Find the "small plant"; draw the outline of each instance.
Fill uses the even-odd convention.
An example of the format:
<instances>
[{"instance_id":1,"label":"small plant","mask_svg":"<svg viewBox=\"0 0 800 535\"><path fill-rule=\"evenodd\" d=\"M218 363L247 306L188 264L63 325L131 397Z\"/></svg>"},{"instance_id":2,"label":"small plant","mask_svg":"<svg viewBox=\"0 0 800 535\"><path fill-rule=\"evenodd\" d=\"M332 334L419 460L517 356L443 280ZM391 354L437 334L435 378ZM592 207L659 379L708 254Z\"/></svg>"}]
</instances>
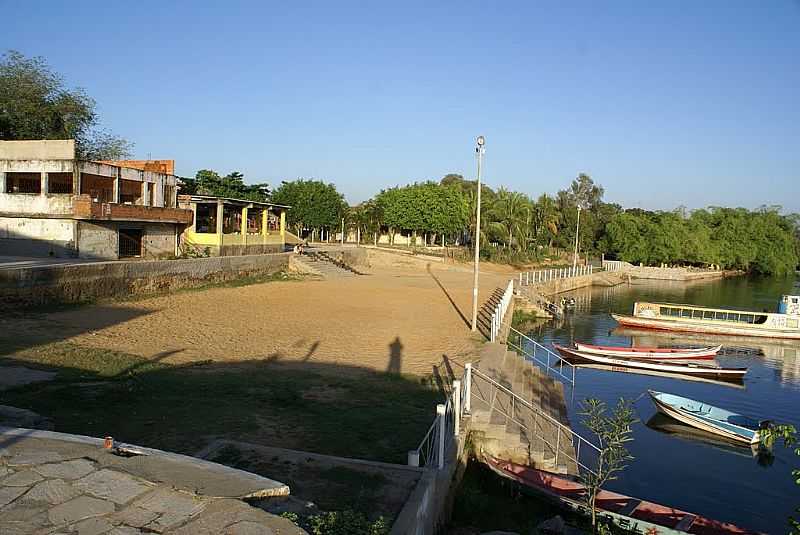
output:
<instances>
[{"instance_id":1,"label":"small plant","mask_svg":"<svg viewBox=\"0 0 800 535\"><path fill-rule=\"evenodd\" d=\"M351 510L330 512L312 516L308 518L308 527L313 535L388 535L390 527L382 516L373 522L371 522L362 514Z\"/></svg>"},{"instance_id":2,"label":"small plant","mask_svg":"<svg viewBox=\"0 0 800 535\"><path fill-rule=\"evenodd\" d=\"M794 451L797 456L800 456L800 447L798 447L798 441L797 432L794 426L790 425L771 425L761 432L761 447L766 449L771 450L777 440L782 440L785 446L790 448L795 447ZM788 535L800 535L800 521L793 517L789 517L788 521L789 525ZM791 473L797 485L800 485L800 469L795 468ZM800 506L795 511L800 514Z\"/></svg>"},{"instance_id":3,"label":"small plant","mask_svg":"<svg viewBox=\"0 0 800 535\"><path fill-rule=\"evenodd\" d=\"M583 402L581 414L584 418L583 423L598 439L600 450L595 472L586 471L581 475L581 479L586 489L586 499L591 515L591 522L593 530L597 533L603 532L597 523L596 499L602 487L608 482L617 478L618 473L622 472L633 458L626 448L626 443L633 440L631 426L637 421L631 404L621 397L614 411L609 415L605 402L591 397Z\"/></svg>"}]
</instances>

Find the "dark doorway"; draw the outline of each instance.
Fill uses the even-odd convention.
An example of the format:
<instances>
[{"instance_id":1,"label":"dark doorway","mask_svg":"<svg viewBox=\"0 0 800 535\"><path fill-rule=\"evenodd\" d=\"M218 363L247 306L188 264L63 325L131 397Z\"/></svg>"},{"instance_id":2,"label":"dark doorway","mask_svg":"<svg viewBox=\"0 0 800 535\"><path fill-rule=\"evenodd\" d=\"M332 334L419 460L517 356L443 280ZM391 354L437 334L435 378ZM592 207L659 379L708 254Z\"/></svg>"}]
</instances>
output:
<instances>
[{"instance_id":1,"label":"dark doorway","mask_svg":"<svg viewBox=\"0 0 800 535\"><path fill-rule=\"evenodd\" d=\"M119 257L122 258L138 257L142 256L142 245L143 229L119 229Z\"/></svg>"}]
</instances>

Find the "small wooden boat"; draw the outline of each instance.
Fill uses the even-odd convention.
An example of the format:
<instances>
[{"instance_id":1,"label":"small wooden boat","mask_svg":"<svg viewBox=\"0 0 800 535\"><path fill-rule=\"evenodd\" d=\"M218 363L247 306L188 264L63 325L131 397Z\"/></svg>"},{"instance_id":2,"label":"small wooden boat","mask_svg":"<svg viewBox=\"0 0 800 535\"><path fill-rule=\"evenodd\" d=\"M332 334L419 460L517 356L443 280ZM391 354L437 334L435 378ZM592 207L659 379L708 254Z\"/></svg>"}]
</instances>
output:
<instances>
[{"instance_id":1,"label":"small wooden boat","mask_svg":"<svg viewBox=\"0 0 800 535\"><path fill-rule=\"evenodd\" d=\"M688 425L730 440L748 445L760 444L760 430L768 424L763 422L698 401L672 394L647 390L658 410L664 414Z\"/></svg>"},{"instance_id":2,"label":"small wooden boat","mask_svg":"<svg viewBox=\"0 0 800 535\"><path fill-rule=\"evenodd\" d=\"M610 366L615 370L626 371L626 369L635 370L646 370L716 379L741 381L746 373L748 368L723 368L716 365L706 364L667 362L655 360L638 360L631 358L624 359L604 356L579 351L555 344L555 349L570 362L585 362Z\"/></svg>"},{"instance_id":3,"label":"small wooden boat","mask_svg":"<svg viewBox=\"0 0 800 535\"><path fill-rule=\"evenodd\" d=\"M709 519L696 514L605 490L601 490L597 497L596 503L599 518L607 519L631 533L648 533L669 534L686 533L698 535L752 534L756 533L725 522ZM484 460L488 467L501 476L518 483L523 491L528 490L569 510L585 514L590 514L585 502L585 488L579 482L544 471L497 459L491 456L484 455Z\"/></svg>"},{"instance_id":4,"label":"small wooden boat","mask_svg":"<svg viewBox=\"0 0 800 535\"><path fill-rule=\"evenodd\" d=\"M575 349L584 353L589 353L618 358L652 359L657 360L694 360L713 359L721 349L722 345L697 348L673 348L639 347L601 346L591 345L587 344L575 343Z\"/></svg>"}]
</instances>

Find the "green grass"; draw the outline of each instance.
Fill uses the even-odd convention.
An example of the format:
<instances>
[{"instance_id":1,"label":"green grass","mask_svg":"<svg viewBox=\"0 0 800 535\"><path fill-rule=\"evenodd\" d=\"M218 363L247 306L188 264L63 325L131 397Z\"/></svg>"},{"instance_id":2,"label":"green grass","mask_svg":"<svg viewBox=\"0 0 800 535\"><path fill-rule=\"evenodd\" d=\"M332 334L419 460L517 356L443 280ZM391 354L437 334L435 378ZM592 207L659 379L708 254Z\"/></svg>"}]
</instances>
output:
<instances>
[{"instance_id":1,"label":"green grass","mask_svg":"<svg viewBox=\"0 0 800 535\"><path fill-rule=\"evenodd\" d=\"M25 386L0 393L0 403L28 409L53 419L57 431L96 436L112 435L121 441L192 454L213 438L227 438L320 453L402 463L408 450L415 447L432 421L436 403L441 402L441 395L430 387L428 380L325 364L285 365L267 360L238 363L201 363L188 366L168 365L117 352L92 349L66 343L55 343L18 352L13 358L0 358L0 364L21 364L59 371L56 381Z\"/></svg>"}]
</instances>

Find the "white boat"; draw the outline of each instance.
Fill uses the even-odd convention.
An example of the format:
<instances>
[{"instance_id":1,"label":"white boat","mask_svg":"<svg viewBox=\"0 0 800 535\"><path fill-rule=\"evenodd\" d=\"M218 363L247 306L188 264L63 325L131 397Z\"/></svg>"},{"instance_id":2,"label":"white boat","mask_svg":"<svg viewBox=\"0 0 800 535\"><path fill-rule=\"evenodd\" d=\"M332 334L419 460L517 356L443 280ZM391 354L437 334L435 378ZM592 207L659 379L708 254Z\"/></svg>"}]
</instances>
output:
<instances>
[{"instance_id":1,"label":"white boat","mask_svg":"<svg viewBox=\"0 0 800 535\"><path fill-rule=\"evenodd\" d=\"M613 371L623 371L632 370L657 371L665 373L677 374L724 380L741 381L746 373L748 368L723 368L716 365L693 363L679 363L649 360L622 359L582 352L562 346L554 344L555 349L564 356L566 360L611 366Z\"/></svg>"},{"instance_id":2,"label":"white boat","mask_svg":"<svg viewBox=\"0 0 800 535\"><path fill-rule=\"evenodd\" d=\"M681 360L704 359L713 359L720 350L722 345L696 348L669 348L647 347L633 347L599 346L579 343L575 343L575 349L583 353L589 353L617 358L649 359L660 360Z\"/></svg>"},{"instance_id":3,"label":"white boat","mask_svg":"<svg viewBox=\"0 0 800 535\"><path fill-rule=\"evenodd\" d=\"M800 296L792 295L783 295L776 313L732 310L696 306L683 304L636 302L631 316L626 315L612 314L613 318L622 325L632 327L660 330L698 333L796 339L800 340Z\"/></svg>"},{"instance_id":4,"label":"white boat","mask_svg":"<svg viewBox=\"0 0 800 535\"><path fill-rule=\"evenodd\" d=\"M698 401L671 394L647 390L659 411L681 422L702 430L733 441L750 445L756 445L760 443L760 430L767 424L745 416Z\"/></svg>"}]
</instances>

